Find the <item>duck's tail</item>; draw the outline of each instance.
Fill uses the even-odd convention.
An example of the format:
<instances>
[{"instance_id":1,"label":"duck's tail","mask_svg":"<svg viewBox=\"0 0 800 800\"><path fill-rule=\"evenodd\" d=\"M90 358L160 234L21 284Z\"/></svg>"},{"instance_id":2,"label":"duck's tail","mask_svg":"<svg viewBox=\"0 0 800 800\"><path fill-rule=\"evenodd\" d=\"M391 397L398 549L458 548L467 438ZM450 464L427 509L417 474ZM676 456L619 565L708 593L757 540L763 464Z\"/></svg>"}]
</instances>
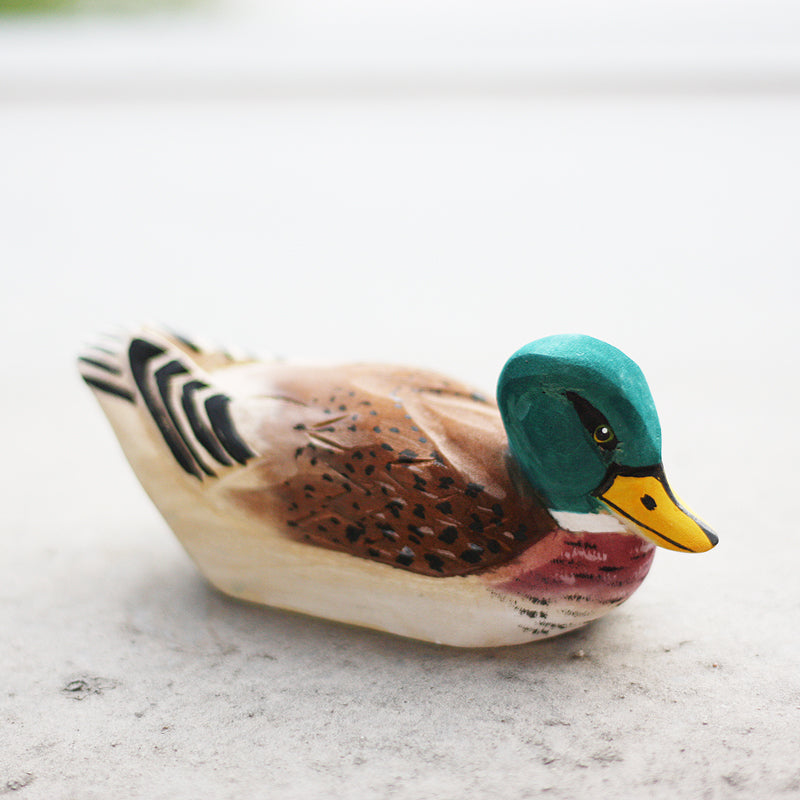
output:
<instances>
[{"instance_id":1,"label":"duck's tail","mask_svg":"<svg viewBox=\"0 0 800 800\"><path fill-rule=\"evenodd\" d=\"M81 352L78 359L79 370L85 382L93 389L127 454L149 442L158 447L165 445L183 471L201 481L208 477L215 477L221 468L245 463L254 454L238 434L232 422L229 408L232 397L215 387L212 372L254 360L219 349L206 348L172 331L147 327L132 331L123 331L103 335Z\"/></svg>"}]
</instances>

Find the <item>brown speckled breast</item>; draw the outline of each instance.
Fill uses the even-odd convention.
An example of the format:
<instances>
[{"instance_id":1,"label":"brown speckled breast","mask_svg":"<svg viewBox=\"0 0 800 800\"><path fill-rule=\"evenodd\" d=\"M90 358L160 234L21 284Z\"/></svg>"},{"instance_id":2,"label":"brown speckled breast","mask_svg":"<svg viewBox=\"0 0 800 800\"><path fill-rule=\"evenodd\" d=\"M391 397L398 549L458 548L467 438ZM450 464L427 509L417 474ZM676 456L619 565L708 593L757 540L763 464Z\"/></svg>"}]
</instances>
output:
<instances>
[{"instance_id":1,"label":"brown speckled breast","mask_svg":"<svg viewBox=\"0 0 800 800\"><path fill-rule=\"evenodd\" d=\"M522 485L509 471L505 433L495 404L464 386L431 373L370 365L311 371L286 366L274 372L268 394L285 402L261 433L263 440L284 449L282 469L276 470L274 453L253 470L264 473L253 481L259 488L230 488L236 501L300 542L344 552L425 575L454 576L482 572L508 562L556 527L554 522L533 495L517 488Z\"/></svg>"}]
</instances>

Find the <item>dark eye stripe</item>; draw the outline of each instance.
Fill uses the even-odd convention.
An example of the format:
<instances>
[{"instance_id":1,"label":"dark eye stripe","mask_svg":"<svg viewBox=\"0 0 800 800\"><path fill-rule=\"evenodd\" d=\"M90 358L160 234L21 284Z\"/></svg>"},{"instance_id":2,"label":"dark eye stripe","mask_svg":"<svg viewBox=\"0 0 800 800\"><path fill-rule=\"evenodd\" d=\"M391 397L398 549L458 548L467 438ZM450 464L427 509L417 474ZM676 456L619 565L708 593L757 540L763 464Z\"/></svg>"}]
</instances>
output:
<instances>
[{"instance_id":1,"label":"dark eye stripe","mask_svg":"<svg viewBox=\"0 0 800 800\"><path fill-rule=\"evenodd\" d=\"M605 450L612 450L617 444L617 440L612 428L604 416L590 403L584 398L574 392L567 391L566 396L573 406L580 419L581 422L597 444ZM596 434L597 430L604 427L607 428L610 434L609 438L604 441L598 441Z\"/></svg>"}]
</instances>

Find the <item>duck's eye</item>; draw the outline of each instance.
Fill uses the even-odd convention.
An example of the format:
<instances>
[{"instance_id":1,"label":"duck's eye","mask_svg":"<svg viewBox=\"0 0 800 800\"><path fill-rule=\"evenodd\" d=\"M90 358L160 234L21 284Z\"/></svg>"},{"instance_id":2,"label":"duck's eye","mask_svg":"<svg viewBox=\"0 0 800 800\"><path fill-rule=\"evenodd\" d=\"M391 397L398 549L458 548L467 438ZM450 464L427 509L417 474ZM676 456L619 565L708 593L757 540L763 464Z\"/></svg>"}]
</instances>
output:
<instances>
[{"instance_id":1,"label":"duck's eye","mask_svg":"<svg viewBox=\"0 0 800 800\"><path fill-rule=\"evenodd\" d=\"M572 404L580 420L588 434L592 436L594 441L605 451L611 451L619 444L614 432L604 415L584 398L576 393L568 391L565 396Z\"/></svg>"},{"instance_id":2,"label":"duck's eye","mask_svg":"<svg viewBox=\"0 0 800 800\"><path fill-rule=\"evenodd\" d=\"M607 444L613 440L615 435L611 427L605 424L601 424L596 427L593 433L594 440L600 445Z\"/></svg>"}]
</instances>

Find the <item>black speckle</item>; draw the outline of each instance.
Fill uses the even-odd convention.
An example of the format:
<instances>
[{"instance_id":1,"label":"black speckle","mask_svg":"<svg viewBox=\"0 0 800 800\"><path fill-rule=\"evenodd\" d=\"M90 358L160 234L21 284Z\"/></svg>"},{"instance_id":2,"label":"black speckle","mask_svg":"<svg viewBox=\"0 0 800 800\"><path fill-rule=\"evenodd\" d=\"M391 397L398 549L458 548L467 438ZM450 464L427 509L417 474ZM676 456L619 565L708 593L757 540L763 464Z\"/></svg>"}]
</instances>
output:
<instances>
[{"instance_id":1,"label":"black speckle","mask_svg":"<svg viewBox=\"0 0 800 800\"><path fill-rule=\"evenodd\" d=\"M435 506L441 513L449 515L452 514L453 511L451 503L448 501L444 501L439 503Z\"/></svg>"},{"instance_id":2,"label":"black speckle","mask_svg":"<svg viewBox=\"0 0 800 800\"><path fill-rule=\"evenodd\" d=\"M313 492L314 490L314 486L310 484L306 484L304 487L304 491L309 492Z\"/></svg>"},{"instance_id":3,"label":"black speckle","mask_svg":"<svg viewBox=\"0 0 800 800\"><path fill-rule=\"evenodd\" d=\"M368 548L368 552L369 556L373 558L377 558L380 557L380 552L378 549L374 548Z\"/></svg>"},{"instance_id":4,"label":"black speckle","mask_svg":"<svg viewBox=\"0 0 800 800\"><path fill-rule=\"evenodd\" d=\"M467 486L465 490L465 494L470 497L475 498L478 494L484 490L484 486L476 483L470 482Z\"/></svg>"},{"instance_id":5,"label":"black speckle","mask_svg":"<svg viewBox=\"0 0 800 800\"><path fill-rule=\"evenodd\" d=\"M496 540L490 539L486 541L486 546L489 551L495 554L500 552L501 548L500 543Z\"/></svg>"},{"instance_id":6,"label":"black speckle","mask_svg":"<svg viewBox=\"0 0 800 800\"><path fill-rule=\"evenodd\" d=\"M641 499L642 504L646 509L650 511L654 510L658 506L654 498L648 494L645 494Z\"/></svg>"},{"instance_id":7,"label":"black speckle","mask_svg":"<svg viewBox=\"0 0 800 800\"><path fill-rule=\"evenodd\" d=\"M480 533L484 532L484 526L480 518L477 514L471 514L472 522L469 527L472 531Z\"/></svg>"},{"instance_id":8,"label":"black speckle","mask_svg":"<svg viewBox=\"0 0 800 800\"><path fill-rule=\"evenodd\" d=\"M345 465L345 468L348 472L353 473L355 472L355 469L351 463L347 462Z\"/></svg>"},{"instance_id":9,"label":"black speckle","mask_svg":"<svg viewBox=\"0 0 800 800\"><path fill-rule=\"evenodd\" d=\"M500 518L504 517L504 511L502 507L499 503L495 503L492 507L492 511L496 516Z\"/></svg>"},{"instance_id":10,"label":"black speckle","mask_svg":"<svg viewBox=\"0 0 800 800\"><path fill-rule=\"evenodd\" d=\"M383 536L388 539L393 541L397 539L398 535L396 531L387 523L381 523L377 524L378 529L382 531Z\"/></svg>"},{"instance_id":11,"label":"black speckle","mask_svg":"<svg viewBox=\"0 0 800 800\"><path fill-rule=\"evenodd\" d=\"M472 400L481 403L487 403L488 401L486 397L479 393L475 392L470 395Z\"/></svg>"},{"instance_id":12,"label":"black speckle","mask_svg":"<svg viewBox=\"0 0 800 800\"><path fill-rule=\"evenodd\" d=\"M513 533L514 539L518 541L525 541L528 537L528 531L527 526L522 522L518 527Z\"/></svg>"},{"instance_id":13,"label":"black speckle","mask_svg":"<svg viewBox=\"0 0 800 800\"><path fill-rule=\"evenodd\" d=\"M427 553L424 557L427 562L432 569L439 572L443 572L444 562L442 558L435 554Z\"/></svg>"},{"instance_id":14,"label":"black speckle","mask_svg":"<svg viewBox=\"0 0 800 800\"><path fill-rule=\"evenodd\" d=\"M448 526L442 530L438 537L438 539L446 543L451 544L457 540L458 536L458 529L454 526Z\"/></svg>"},{"instance_id":15,"label":"black speckle","mask_svg":"<svg viewBox=\"0 0 800 800\"><path fill-rule=\"evenodd\" d=\"M322 479L327 481L329 482L333 482L333 479L331 475L327 473L322 474Z\"/></svg>"},{"instance_id":16,"label":"black speckle","mask_svg":"<svg viewBox=\"0 0 800 800\"><path fill-rule=\"evenodd\" d=\"M451 487L454 483L454 479L448 476L440 477L439 484L440 488L447 489Z\"/></svg>"},{"instance_id":17,"label":"black speckle","mask_svg":"<svg viewBox=\"0 0 800 800\"><path fill-rule=\"evenodd\" d=\"M404 566L408 566L414 561L415 555L414 551L408 546L404 546L397 556L395 560L399 563Z\"/></svg>"},{"instance_id":18,"label":"black speckle","mask_svg":"<svg viewBox=\"0 0 800 800\"><path fill-rule=\"evenodd\" d=\"M467 549L460 554L461 559L469 563L477 563L479 562L484 551L484 548L476 544L472 543L468 545Z\"/></svg>"},{"instance_id":19,"label":"black speckle","mask_svg":"<svg viewBox=\"0 0 800 800\"><path fill-rule=\"evenodd\" d=\"M426 437L422 436L423 437L419 437L418 441L423 444L428 443L428 439Z\"/></svg>"},{"instance_id":20,"label":"black speckle","mask_svg":"<svg viewBox=\"0 0 800 800\"><path fill-rule=\"evenodd\" d=\"M370 475L374 472L375 468L373 464L369 464L365 467L364 471L366 475Z\"/></svg>"},{"instance_id":21,"label":"black speckle","mask_svg":"<svg viewBox=\"0 0 800 800\"><path fill-rule=\"evenodd\" d=\"M386 507L395 518L399 518L400 512L404 505L402 501L397 500L393 500L388 503Z\"/></svg>"},{"instance_id":22,"label":"black speckle","mask_svg":"<svg viewBox=\"0 0 800 800\"><path fill-rule=\"evenodd\" d=\"M295 450L295 454L294 456L296 460L303 453L304 449L304 447L299 447Z\"/></svg>"},{"instance_id":23,"label":"black speckle","mask_svg":"<svg viewBox=\"0 0 800 800\"><path fill-rule=\"evenodd\" d=\"M352 458L356 460L361 460L364 458L363 453L359 450L352 453Z\"/></svg>"},{"instance_id":24,"label":"black speckle","mask_svg":"<svg viewBox=\"0 0 800 800\"><path fill-rule=\"evenodd\" d=\"M338 407L340 411L346 411L346 405L342 404Z\"/></svg>"},{"instance_id":25,"label":"black speckle","mask_svg":"<svg viewBox=\"0 0 800 800\"><path fill-rule=\"evenodd\" d=\"M294 425L294 430L303 431L301 430L306 430L306 425L302 423L297 423L299 424Z\"/></svg>"},{"instance_id":26,"label":"black speckle","mask_svg":"<svg viewBox=\"0 0 800 800\"><path fill-rule=\"evenodd\" d=\"M348 525L346 528L346 533L347 539L351 542L357 542L360 537L365 533L365 528L353 525Z\"/></svg>"},{"instance_id":27,"label":"black speckle","mask_svg":"<svg viewBox=\"0 0 800 800\"><path fill-rule=\"evenodd\" d=\"M393 447L390 444L386 443L382 443L381 445L382 449L389 451L393 451Z\"/></svg>"},{"instance_id":28,"label":"black speckle","mask_svg":"<svg viewBox=\"0 0 800 800\"><path fill-rule=\"evenodd\" d=\"M393 433L400 433L400 432L399 428L395 427L391 427L389 430Z\"/></svg>"},{"instance_id":29,"label":"black speckle","mask_svg":"<svg viewBox=\"0 0 800 800\"><path fill-rule=\"evenodd\" d=\"M374 426L373 428L373 432L377 433L381 433L381 429L380 426Z\"/></svg>"},{"instance_id":30,"label":"black speckle","mask_svg":"<svg viewBox=\"0 0 800 800\"><path fill-rule=\"evenodd\" d=\"M353 432L357 431L357 426L355 425L351 425L347 427L349 428L347 429Z\"/></svg>"},{"instance_id":31,"label":"black speckle","mask_svg":"<svg viewBox=\"0 0 800 800\"><path fill-rule=\"evenodd\" d=\"M419 456L416 452L410 449L404 449L400 454L399 458L400 462L410 462L415 460Z\"/></svg>"},{"instance_id":32,"label":"black speckle","mask_svg":"<svg viewBox=\"0 0 800 800\"><path fill-rule=\"evenodd\" d=\"M420 504L416 504L413 510L414 515L420 518L426 519L424 507Z\"/></svg>"}]
</instances>

